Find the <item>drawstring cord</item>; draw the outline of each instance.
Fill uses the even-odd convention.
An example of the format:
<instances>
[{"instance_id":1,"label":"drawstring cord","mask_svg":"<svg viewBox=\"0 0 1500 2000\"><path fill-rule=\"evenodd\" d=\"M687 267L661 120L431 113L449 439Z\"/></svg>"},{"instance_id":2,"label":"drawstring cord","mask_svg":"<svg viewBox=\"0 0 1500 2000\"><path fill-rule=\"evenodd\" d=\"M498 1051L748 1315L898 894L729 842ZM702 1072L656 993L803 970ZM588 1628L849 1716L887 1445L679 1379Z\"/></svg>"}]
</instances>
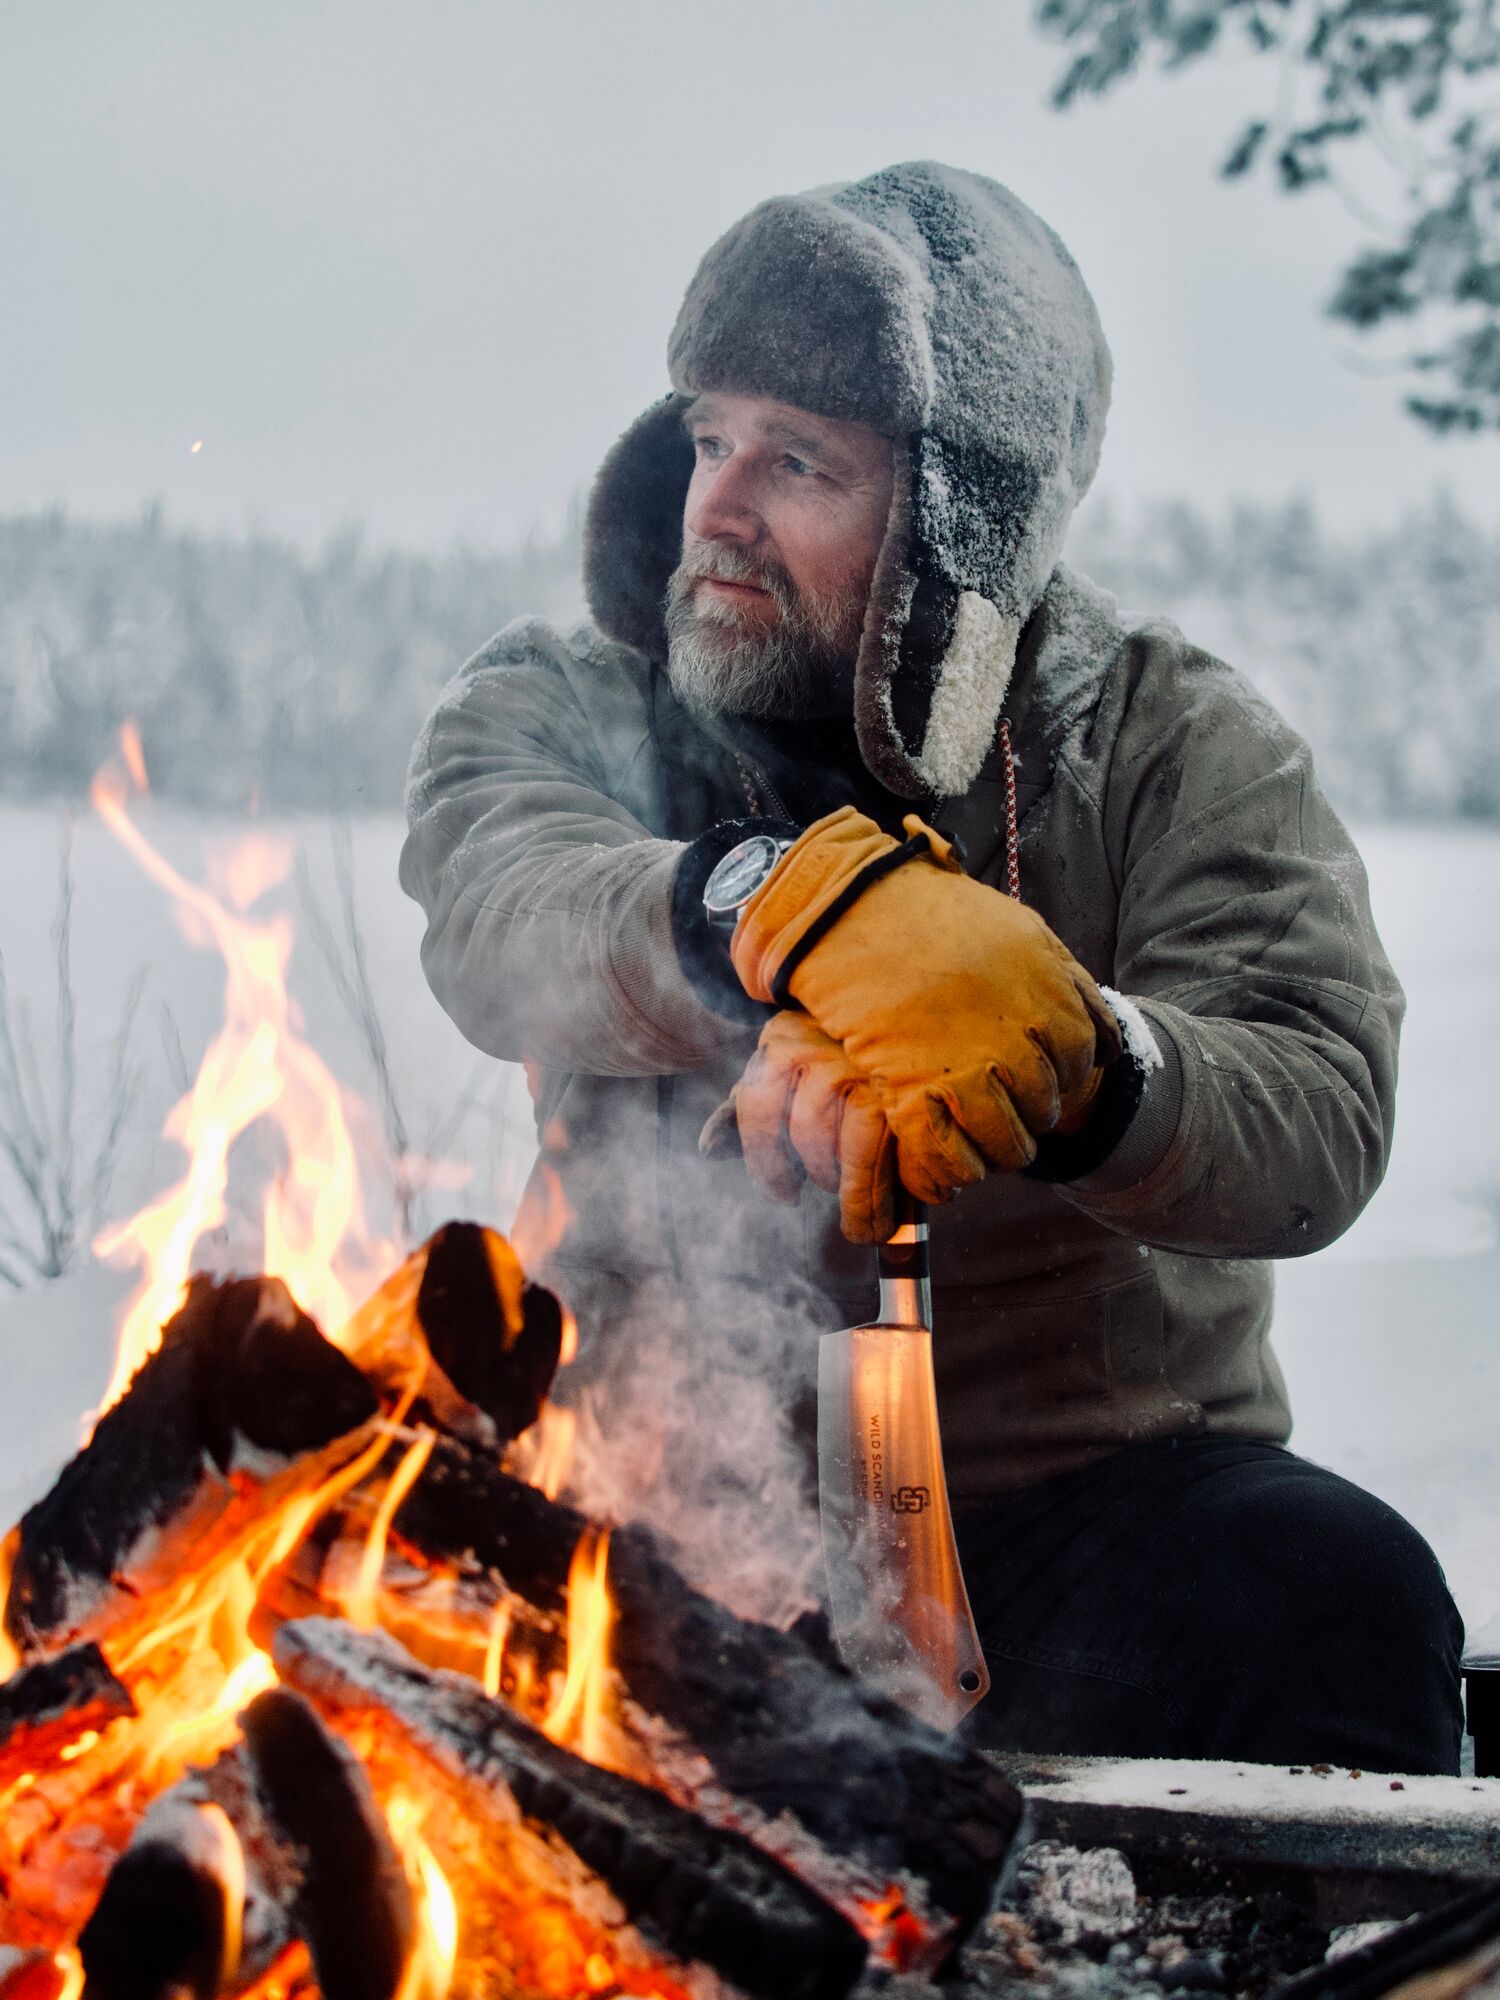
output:
<instances>
[{"instance_id":1,"label":"drawstring cord","mask_svg":"<svg viewBox=\"0 0 1500 2000\"><path fill-rule=\"evenodd\" d=\"M1017 796L1014 758L1008 723L1003 717L1000 723L1000 739L1004 768L1007 877L1008 892L1011 898L1019 901L1021 895L1019 857Z\"/></svg>"}]
</instances>

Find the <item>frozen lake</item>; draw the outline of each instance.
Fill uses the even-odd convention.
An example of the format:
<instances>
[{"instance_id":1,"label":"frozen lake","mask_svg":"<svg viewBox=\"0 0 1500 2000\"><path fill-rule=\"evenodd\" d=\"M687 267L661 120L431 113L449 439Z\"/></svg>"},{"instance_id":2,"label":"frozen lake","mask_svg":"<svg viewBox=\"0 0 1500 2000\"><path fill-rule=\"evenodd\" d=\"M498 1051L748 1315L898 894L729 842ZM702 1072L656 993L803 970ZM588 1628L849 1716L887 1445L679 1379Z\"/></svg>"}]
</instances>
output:
<instances>
[{"instance_id":1,"label":"frozen lake","mask_svg":"<svg viewBox=\"0 0 1500 2000\"><path fill-rule=\"evenodd\" d=\"M1471 1628L1500 1610L1500 1361L1495 1302L1500 1283L1500 1089L1489 1019L1500 984L1500 926L1494 918L1500 830L1381 826L1362 832L1381 932L1410 998L1393 1164L1385 1184L1350 1234L1320 1256L1279 1267L1278 1343L1297 1409L1296 1448L1380 1493L1413 1519L1437 1548ZM87 1090L136 972L146 976L134 1047L142 1084L110 1206L120 1216L179 1176L182 1156L158 1137L181 1061L192 1071L222 1015L222 961L185 940L166 898L90 815L75 826L74 959ZM419 1151L431 1143L468 1170L464 1188L434 1197L434 1221L454 1209L508 1221L531 1153L528 1107L520 1073L486 1061L465 1044L428 994L417 959L423 919L394 880L402 828L384 818L351 829L359 917L405 1121ZM10 1518L71 1448L78 1414L98 1397L108 1373L107 1301L124 1287L97 1270L65 1283L69 1301L1 1295L0 1512ZM12 991L28 1001L46 1066L59 817L48 811L1 807L0 945ZM373 1095L368 1057L309 934L295 871L260 907L286 907L300 926L289 979L309 1039L352 1091ZM218 871L244 827L200 822L148 804L137 815L152 840L192 880ZM325 907L333 909L331 830L308 822L260 829L300 857ZM381 1175L373 1133L366 1148L377 1197Z\"/></svg>"}]
</instances>

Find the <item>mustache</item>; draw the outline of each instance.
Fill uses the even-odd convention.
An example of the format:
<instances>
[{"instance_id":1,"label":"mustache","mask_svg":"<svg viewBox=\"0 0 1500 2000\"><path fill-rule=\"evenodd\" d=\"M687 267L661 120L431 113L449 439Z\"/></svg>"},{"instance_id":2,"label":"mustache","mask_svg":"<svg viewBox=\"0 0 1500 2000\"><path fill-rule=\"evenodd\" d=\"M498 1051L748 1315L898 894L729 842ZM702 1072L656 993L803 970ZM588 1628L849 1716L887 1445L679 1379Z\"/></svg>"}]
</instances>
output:
<instances>
[{"instance_id":1,"label":"mustache","mask_svg":"<svg viewBox=\"0 0 1500 2000\"><path fill-rule=\"evenodd\" d=\"M670 582L671 597L676 602L687 603L697 582L708 579L751 585L766 590L783 613L792 612L796 601L796 589L789 572L780 563L769 557L755 557L728 547L706 542L696 545L684 555Z\"/></svg>"}]
</instances>

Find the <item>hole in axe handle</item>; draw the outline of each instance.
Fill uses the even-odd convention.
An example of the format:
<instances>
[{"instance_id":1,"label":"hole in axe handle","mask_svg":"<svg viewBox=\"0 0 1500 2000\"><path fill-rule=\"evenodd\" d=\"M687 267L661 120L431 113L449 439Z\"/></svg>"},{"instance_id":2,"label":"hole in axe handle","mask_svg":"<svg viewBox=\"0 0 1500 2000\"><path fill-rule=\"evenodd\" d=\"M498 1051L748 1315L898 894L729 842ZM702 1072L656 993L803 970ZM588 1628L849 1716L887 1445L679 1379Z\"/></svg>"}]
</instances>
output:
<instances>
[{"instance_id":1,"label":"hole in axe handle","mask_svg":"<svg viewBox=\"0 0 1500 2000\"><path fill-rule=\"evenodd\" d=\"M980 1675L972 1669L966 1669L959 1674L958 1683L961 1691L971 1695L978 1692L982 1684Z\"/></svg>"}]
</instances>

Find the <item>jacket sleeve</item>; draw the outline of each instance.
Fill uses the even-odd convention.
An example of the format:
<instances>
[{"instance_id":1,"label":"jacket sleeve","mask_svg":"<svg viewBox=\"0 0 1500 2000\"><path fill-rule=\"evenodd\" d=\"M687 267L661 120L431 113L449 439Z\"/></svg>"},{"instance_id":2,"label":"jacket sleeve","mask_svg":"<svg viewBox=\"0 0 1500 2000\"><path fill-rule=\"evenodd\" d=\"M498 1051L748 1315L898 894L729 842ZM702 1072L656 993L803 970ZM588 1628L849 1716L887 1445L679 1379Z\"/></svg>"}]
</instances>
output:
<instances>
[{"instance_id":1,"label":"jacket sleeve","mask_svg":"<svg viewBox=\"0 0 1500 2000\"><path fill-rule=\"evenodd\" d=\"M549 627L531 620L502 633L450 684L417 741L407 784L408 835L400 861L401 884L427 913L422 962L434 994L468 1039L496 1057L603 1075L664 1074L700 1066L735 1031L698 998L681 969L672 939L670 895L682 844L657 838L608 793L600 733L617 729L616 758L645 743L640 702L624 699L603 666L587 707L580 694L590 671Z\"/></svg>"},{"instance_id":2,"label":"jacket sleeve","mask_svg":"<svg viewBox=\"0 0 1500 2000\"><path fill-rule=\"evenodd\" d=\"M1349 1227L1384 1177L1391 1140L1403 995L1376 935L1361 857L1318 786L1307 746L1237 675L1173 635L1152 635L1109 771L1103 802L1107 851L1121 858L1115 984L1138 1008L1166 1061L1152 1078L1171 1113L1161 1124L1156 1159L1131 1186L1077 1183L1060 1191L1099 1218L1161 1248L1219 1256L1284 1258L1322 1249Z\"/></svg>"}]
</instances>

